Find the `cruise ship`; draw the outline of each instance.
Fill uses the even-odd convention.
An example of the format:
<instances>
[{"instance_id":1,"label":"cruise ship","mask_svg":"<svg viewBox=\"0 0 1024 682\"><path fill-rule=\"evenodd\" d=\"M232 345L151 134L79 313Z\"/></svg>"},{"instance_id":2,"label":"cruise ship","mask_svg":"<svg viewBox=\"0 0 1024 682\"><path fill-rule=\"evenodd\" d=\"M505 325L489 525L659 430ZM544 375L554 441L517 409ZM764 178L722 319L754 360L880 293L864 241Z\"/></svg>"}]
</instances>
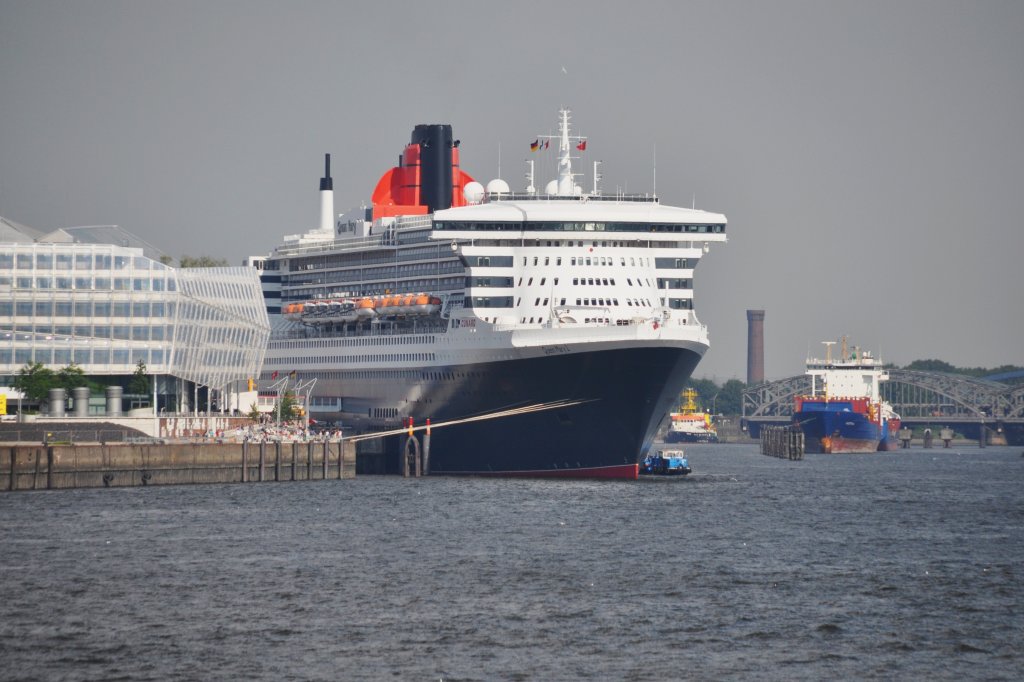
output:
<instances>
[{"instance_id":1,"label":"cruise ship","mask_svg":"<svg viewBox=\"0 0 1024 682\"><path fill-rule=\"evenodd\" d=\"M430 474L636 479L640 462L689 377L709 345L709 334L694 312L694 271L713 243L726 241L726 217L719 213L662 205L655 194L604 193L596 162L591 190L585 191L572 167L586 152L587 138L571 134L569 111L561 110L557 134L536 137L530 154L556 170L542 189L535 186L534 163L529 161L525 189L514 191L500 178L481 184L459 166L459 143L448 124L416 125L395 166L382 174L367 205L335 217L329 155L321 185L320 228L288 238L268 256L253 260L261 269L273 329L261 378L262 387L283 378L309 390L308 411L318 421L340 422L348 433L382 432L433 421ZM378 440L389 468L396 471L405 437L394 435Z\"/></svg>"}]
</instances>

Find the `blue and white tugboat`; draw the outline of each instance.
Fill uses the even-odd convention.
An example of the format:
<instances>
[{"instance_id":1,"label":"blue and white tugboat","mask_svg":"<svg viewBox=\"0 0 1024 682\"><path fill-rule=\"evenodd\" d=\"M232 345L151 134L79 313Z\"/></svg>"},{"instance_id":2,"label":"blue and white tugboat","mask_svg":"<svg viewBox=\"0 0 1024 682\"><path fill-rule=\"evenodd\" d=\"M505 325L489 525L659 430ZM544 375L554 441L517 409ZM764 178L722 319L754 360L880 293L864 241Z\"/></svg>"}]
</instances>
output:
<instances>
[{"instance_id":1,"label":"blue and white tugboat","mask_svg":"<svg viewBox=\"0 0 1024 682\"><path fill-rule=\"evenodd\" d=\"M663 449L653 454L648 454L640 464L640 474L651 475L684 476L689 474L692 470L685 455L684 451Z\"/></svg>"}]
</instances>

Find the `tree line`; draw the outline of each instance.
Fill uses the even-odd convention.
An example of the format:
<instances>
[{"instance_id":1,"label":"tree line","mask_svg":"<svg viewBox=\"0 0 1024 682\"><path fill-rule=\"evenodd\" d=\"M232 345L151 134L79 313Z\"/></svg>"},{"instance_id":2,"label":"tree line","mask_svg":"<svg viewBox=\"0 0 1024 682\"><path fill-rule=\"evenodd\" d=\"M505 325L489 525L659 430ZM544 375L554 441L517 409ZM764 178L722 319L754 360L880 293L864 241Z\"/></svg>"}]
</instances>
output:
<instances>
[{"instance_id":1,"label":"tree line","mask_svg":"<svg viewBox=\"0 0 1024 682\"><path fill-rule=\"evenodd\" d=\"M82 387L90 388L90 394L102 394L107 386L97 382L87 376L81 367L73 363L55 371L36 361L26 365L19 370L19 374L14 378L13 387L24 395L27 400L41 402L47 399L50 390L54 388L64 388L66 397L70 397L72 389ZM147 368L144 362L140 360L129 382L128 393L149 396L151 387L150 379L147 375Z\"/></svg>"}]
</instances>

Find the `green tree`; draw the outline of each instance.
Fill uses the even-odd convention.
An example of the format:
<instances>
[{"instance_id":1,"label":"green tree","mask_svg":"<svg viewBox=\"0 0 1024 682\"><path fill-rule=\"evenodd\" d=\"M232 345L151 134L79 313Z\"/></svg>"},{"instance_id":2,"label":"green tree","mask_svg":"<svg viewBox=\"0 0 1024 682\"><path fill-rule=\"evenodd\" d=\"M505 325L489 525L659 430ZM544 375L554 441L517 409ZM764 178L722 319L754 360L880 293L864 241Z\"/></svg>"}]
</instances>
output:
<instances>
[{"instance_id":1,"label":"green tree","mask_svg":"<svg viewBox=\"0 0 1024 682\"><path fill-rule=\"evenodd\" d=\"M169 266L173 264L173 257L165 254L159 257L158 261L164 265Z\"/></svg>"},{"instance_id":2,"label":"green tree","mask_svg":"<svg viewBox=\"0 0 1024 682\"><path fill-rule=\"evenodd\" d=\"M959 373L958 369L947 362L935 359L929 359L925 360L915 360L904 368L910 370L938 372L953 373Z\"/></svg>"},{"instance_id":3,"label":"green tree","mask_svg":"<svg viewBox=\"0 0 1024 682\"><path fill-rule=\"evenodd\" d=\"M60 369L57 373L55 379L55 387L64 388L69 397L73 388L90 386L91 383L86 376L83 369L75 363L72 363L67 366Z\"/></svg>"},{"instance_id":4,"label":"green tree","mask_svg":"<svg viewBox=\"0 0 1024 682\"><path fill-rule=\"evenodd\" d=\"M195 257L186 255L182 255L179 261L179 268L196 268L223 267L229 265L227 259L218 259L208 256L199 256Z\"/></svg>"},{"instance_id":5,"label":"green tree","mask_svg":"<svg viewBox=\"0 0 1024 682\"><path fill-rule=\"evenodd\" d=\"M57 387L57 378L53 371L38 362L27 364L19 370L19 375L14 379L13 386L30 400L39 401L45 400L51 388Z\"/></svg>"},{"instance_id":6,"label":"green tree","mask_svg":"<svg viewBox=\"0 0 1024 682\"><path fill-rule=\"evenodd\" d=\"M129 385L129 393L149 396L151 385L150 380L147 374L147 366L141 358L138 362Z\"/></svg>"},{"instance_id":7,"label":"green tree","mask_svg":"<svg viewBox=\"0 0 1024 682\"><path fill-rule=\"evenodd\" d=\"M249 413L248 411L247 417L251 420L255 422L259 421L262 414L259 409L257 403L253 402L250 406Z\"/></svg>"},{"instance_id":8,"label":"green tree","mask_svg":"<svg viewBox=\"0 0 1024 682\"><path fill-rule=\"evenodd\" d=\"M278 402L275 402L273 414L276 418L279 414L281 421L287 421L293 418L301 406L295 398L294 392L285 392L280 400L280 409L278 412Z\"/></svg>"},{"instance_id":9,"label":"green tree","mask_svg":"<svg viewBox=\"0 0 1024 682\"><path fill-rule=\"evenodd\" d=\"M742 394L747 384L737 379L729 379L722 387L718 395L716 403L716 411L721 414L728 415L737 415L741 414L742 408Z\"/></svg>"}]
</instances>

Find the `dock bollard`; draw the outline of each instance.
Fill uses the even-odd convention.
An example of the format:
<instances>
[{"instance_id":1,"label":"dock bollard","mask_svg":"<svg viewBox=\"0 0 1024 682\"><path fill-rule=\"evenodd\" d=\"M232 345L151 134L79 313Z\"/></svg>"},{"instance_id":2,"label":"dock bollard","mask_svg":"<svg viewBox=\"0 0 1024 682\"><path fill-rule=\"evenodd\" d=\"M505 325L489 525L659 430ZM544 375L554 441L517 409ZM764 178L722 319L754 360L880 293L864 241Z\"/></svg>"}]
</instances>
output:
<instances>
[{"instance_id":1,"label":"dock bollard","mask_svg":"<svg viewBox=\"0 0 1024 682\"><path fill-rule=\"evenodd\" d=\"M328 440L325 439L322 446L322 480L327 480L328 476L329 446Z\"/></svg>"},{"instance_id":2,"label":"dock bollard","mask_svg":"<svg viewBox=\"0 0 1024 682\"><path fill-rule=\"evenodd\" d=\"M241 455L242 463L241 482L243 483L247 482L248 478L247 472L248 464L248 442L243 440L242 447L242 451Z\"/></svg>"},{"instance_id":3,"label":"dock bollard","mask_svg":"<svg viewBox=\"0 0 1024 682\"><path fill-rule=\"evenodd\" d=\"M259 459L258 482L265 482L265 469L266 465L265 458L265 450L266 442L260 442L259 447Z\"/></svg>"}]
</instances>

